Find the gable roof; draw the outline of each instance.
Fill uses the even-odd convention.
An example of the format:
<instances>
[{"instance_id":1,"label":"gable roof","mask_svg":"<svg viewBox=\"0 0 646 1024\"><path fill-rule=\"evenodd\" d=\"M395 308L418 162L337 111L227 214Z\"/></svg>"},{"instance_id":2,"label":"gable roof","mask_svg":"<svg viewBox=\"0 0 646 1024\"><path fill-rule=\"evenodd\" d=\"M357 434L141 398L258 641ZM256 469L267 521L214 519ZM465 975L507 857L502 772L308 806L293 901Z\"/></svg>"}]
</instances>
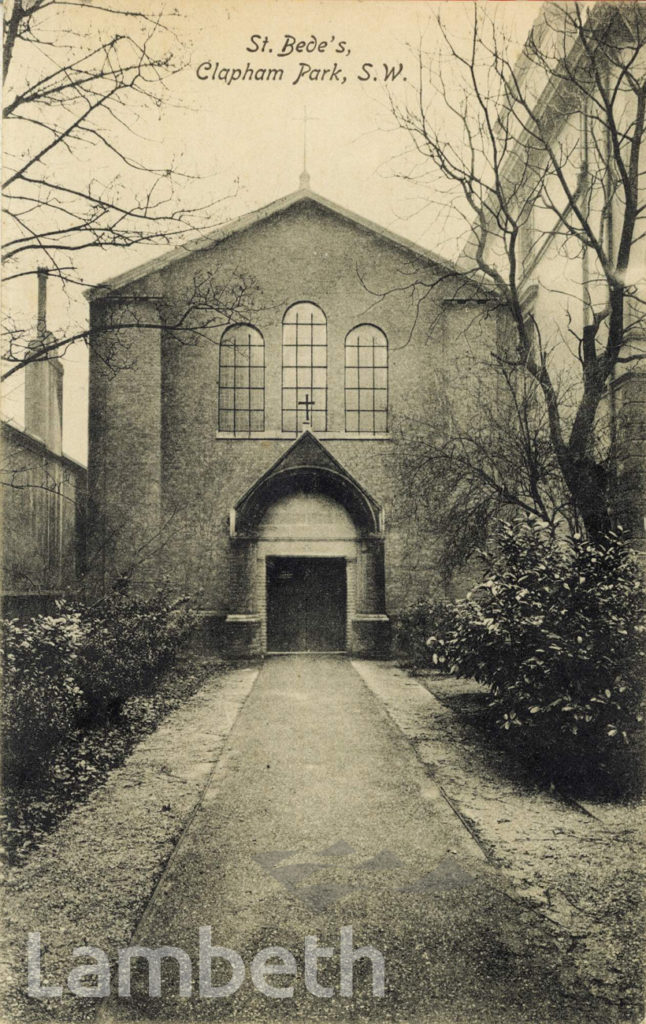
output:
<instances>
[{"instance_id":1,"label":"gable roof","mask_svg":"<svg viewBox=\"0 0 646 1024\"><path fill-rule=\"evenodd\" d=\"M153 273L159 272L196 253L207 250L230 236L248 229L301 203L310 202L417 256L436 265L446 272L461 276L467 274L467 269L458 265L387 229L370 220L352 212L307 188L302 188L250 213L244 214L213 231L186 242L180 246L137 267L108 279L86 290L85 295L90 300L104 296L106 292L118 290L142 279ZM485 290L493 292L490 284ZM482 285L474 279L474 284Z\"/></svg>"},{"instance_id":2,"label":"gable roof","mask_svg":"<svg viewBox=\"0 0 646 1024\"><path fill-rule=\"evenodd\" d=\"M264 475L262 479L270 474L282 471L305 467L325 469L341 473L346 476L350 476L347 472L322 443L311 431L306 429L274 463Z\"/></svg>"}]
</instances>

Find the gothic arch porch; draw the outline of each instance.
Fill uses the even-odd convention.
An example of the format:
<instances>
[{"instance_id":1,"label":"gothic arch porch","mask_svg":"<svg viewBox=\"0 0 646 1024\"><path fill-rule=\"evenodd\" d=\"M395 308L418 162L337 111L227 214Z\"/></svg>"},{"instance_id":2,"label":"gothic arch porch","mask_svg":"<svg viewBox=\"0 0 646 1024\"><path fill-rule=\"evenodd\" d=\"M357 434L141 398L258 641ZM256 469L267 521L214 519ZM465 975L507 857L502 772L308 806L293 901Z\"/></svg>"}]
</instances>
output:
<instances>
[{"instance_id":1,"label":"gothic arch porch","mask_svg":"<svg viewBox=\"0 0 646 1024\"><path fill-rule=\"evenodd\" d=\"M272 651L331 650L365 654L384 654L388 648L389 620L385 613L383 516L380 506L308 431L244 494L231 512L231 576L237 580L241 610L226 616L230 650L241 654Z\"/></svg>"}]
</instances>

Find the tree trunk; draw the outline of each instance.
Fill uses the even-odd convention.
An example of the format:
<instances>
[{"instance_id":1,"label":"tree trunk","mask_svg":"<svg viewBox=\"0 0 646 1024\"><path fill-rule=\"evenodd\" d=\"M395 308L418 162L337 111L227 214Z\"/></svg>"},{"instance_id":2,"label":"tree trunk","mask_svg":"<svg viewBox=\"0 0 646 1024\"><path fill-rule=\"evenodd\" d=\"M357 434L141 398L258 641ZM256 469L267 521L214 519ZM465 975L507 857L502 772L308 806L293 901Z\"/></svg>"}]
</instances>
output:
<instances>
[{"instance_id":1,"label":"tree trunk","mask_svg":"<svg viewBox=\"0 0 646 1024\"><path fill-rule=\"evenodd\" d=\"M612 523L609 511L608 490L608 472L589 456L577 460L566 458L563 468L565 480L574 499L575 505L590 539L596 542L602 542L612 528Z\"/></svg>"}]
</instances>

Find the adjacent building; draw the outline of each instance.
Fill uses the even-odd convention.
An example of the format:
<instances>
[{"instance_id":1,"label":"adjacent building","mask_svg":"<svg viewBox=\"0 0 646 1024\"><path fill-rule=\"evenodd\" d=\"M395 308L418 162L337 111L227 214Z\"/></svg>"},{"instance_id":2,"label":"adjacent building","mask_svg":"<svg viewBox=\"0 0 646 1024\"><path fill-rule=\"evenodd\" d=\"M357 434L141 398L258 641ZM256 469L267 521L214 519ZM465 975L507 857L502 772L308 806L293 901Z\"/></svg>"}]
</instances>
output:
<instances>
[{"instance_id":1,"label":"adjacent building","mask_svg":"<svg viewBox=\"0 0 646 1024\"><path fill-rule=\"evenodd\" d=\"M24 368L24 390L25 396L24 429L7 422L1 424L2 436L0 482L2 537L2 602L5 615L26 615L52 610L55 599L74 590L78 584L84 561L83 525L86 496L86 468L62 452L63 396L63 366L57 357L29 362ZM41 349L47 334L45 321L46 271L39 274L39 299L38 328L34 346Z\"/></svg>"},{"instance_id":2,"label":"adjacent building","mask_svg":"<svg viewBox=\"0 0 646 1024\"><path fill-rule=\"evenodd\" d=\"M646 191L643 97L646 79L646 8L640 4L585 4L544 2L515 69L503 69L509 92L499 116L495 158L497 192L492 185L485 229L485 258L510 280L526 314L534 322L539 348L556 389L564 436L569 437L591 362L584 368L587 344L601 356L607 343L611 309L610 282L622 281L623 320L619 356L607 379L587 451L602 479L614 525L620 525L637 549L646 545ZM472 238L464 255L473 255L477 246ZM483 231L481 223L473 231L480 241Z\"/></svg>"}]
</instances>

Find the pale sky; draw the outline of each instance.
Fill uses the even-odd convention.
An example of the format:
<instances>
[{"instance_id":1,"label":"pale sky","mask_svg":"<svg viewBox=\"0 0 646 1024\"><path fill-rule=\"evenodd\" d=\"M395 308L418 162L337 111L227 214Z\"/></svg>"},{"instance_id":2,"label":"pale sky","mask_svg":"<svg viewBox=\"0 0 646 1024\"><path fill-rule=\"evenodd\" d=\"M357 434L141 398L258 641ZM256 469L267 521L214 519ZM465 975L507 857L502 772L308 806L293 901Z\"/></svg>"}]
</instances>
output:
<instances>
[{"instance_id":1,"label":"pale sky","mask_svg":"<svg viewBox=\"0 0 646 1024\"><path fill-rule=\"evenodd\" d=\"M389 110L388 89L401 102L417 73L415 51L421 41L432 47L432 19L438 7L458 23L467 15L467 4L428 2L424 0L236 0L183 0L181 15L174 19L174 51L188 66L168 83L168 101L159 110L159 123L142 126L142 152L160 153L199 179L187 186L186 197L192 203L224 197L216 216L204 228L211 229L297 189L303 162L303 108L309 113L307 161L312 190L440 254L454 256L459 246L419 188L395 176L410 142L395 126ZM84 463L87 456L87 350L79 345L65 356L64 451ZM144 249L87 254L80 269L89 286L148 260L163 250ZM86 323L87 306L81 292L65 296L56 282L50 283L49 329L69 329ZM536 0L494 0L488 4L517 40L523 40L540 7ZM17 374L10 382L3 415L22 425L23 390ZM283 80L231 81L237 68L243 74L248 62L254 72L264 68L282 68ZM3 301L35 312L35 281L18 293L7 290ZM326 51L278 53L291 45L288 36L312 46L327 41ZM404 67L388 88L384 81L384 65L396 69ZM215 64L225 80L197 77L211 73ZM142 0L151 13L159 7L155 0Z\"/></svg>"}]
</instances>

